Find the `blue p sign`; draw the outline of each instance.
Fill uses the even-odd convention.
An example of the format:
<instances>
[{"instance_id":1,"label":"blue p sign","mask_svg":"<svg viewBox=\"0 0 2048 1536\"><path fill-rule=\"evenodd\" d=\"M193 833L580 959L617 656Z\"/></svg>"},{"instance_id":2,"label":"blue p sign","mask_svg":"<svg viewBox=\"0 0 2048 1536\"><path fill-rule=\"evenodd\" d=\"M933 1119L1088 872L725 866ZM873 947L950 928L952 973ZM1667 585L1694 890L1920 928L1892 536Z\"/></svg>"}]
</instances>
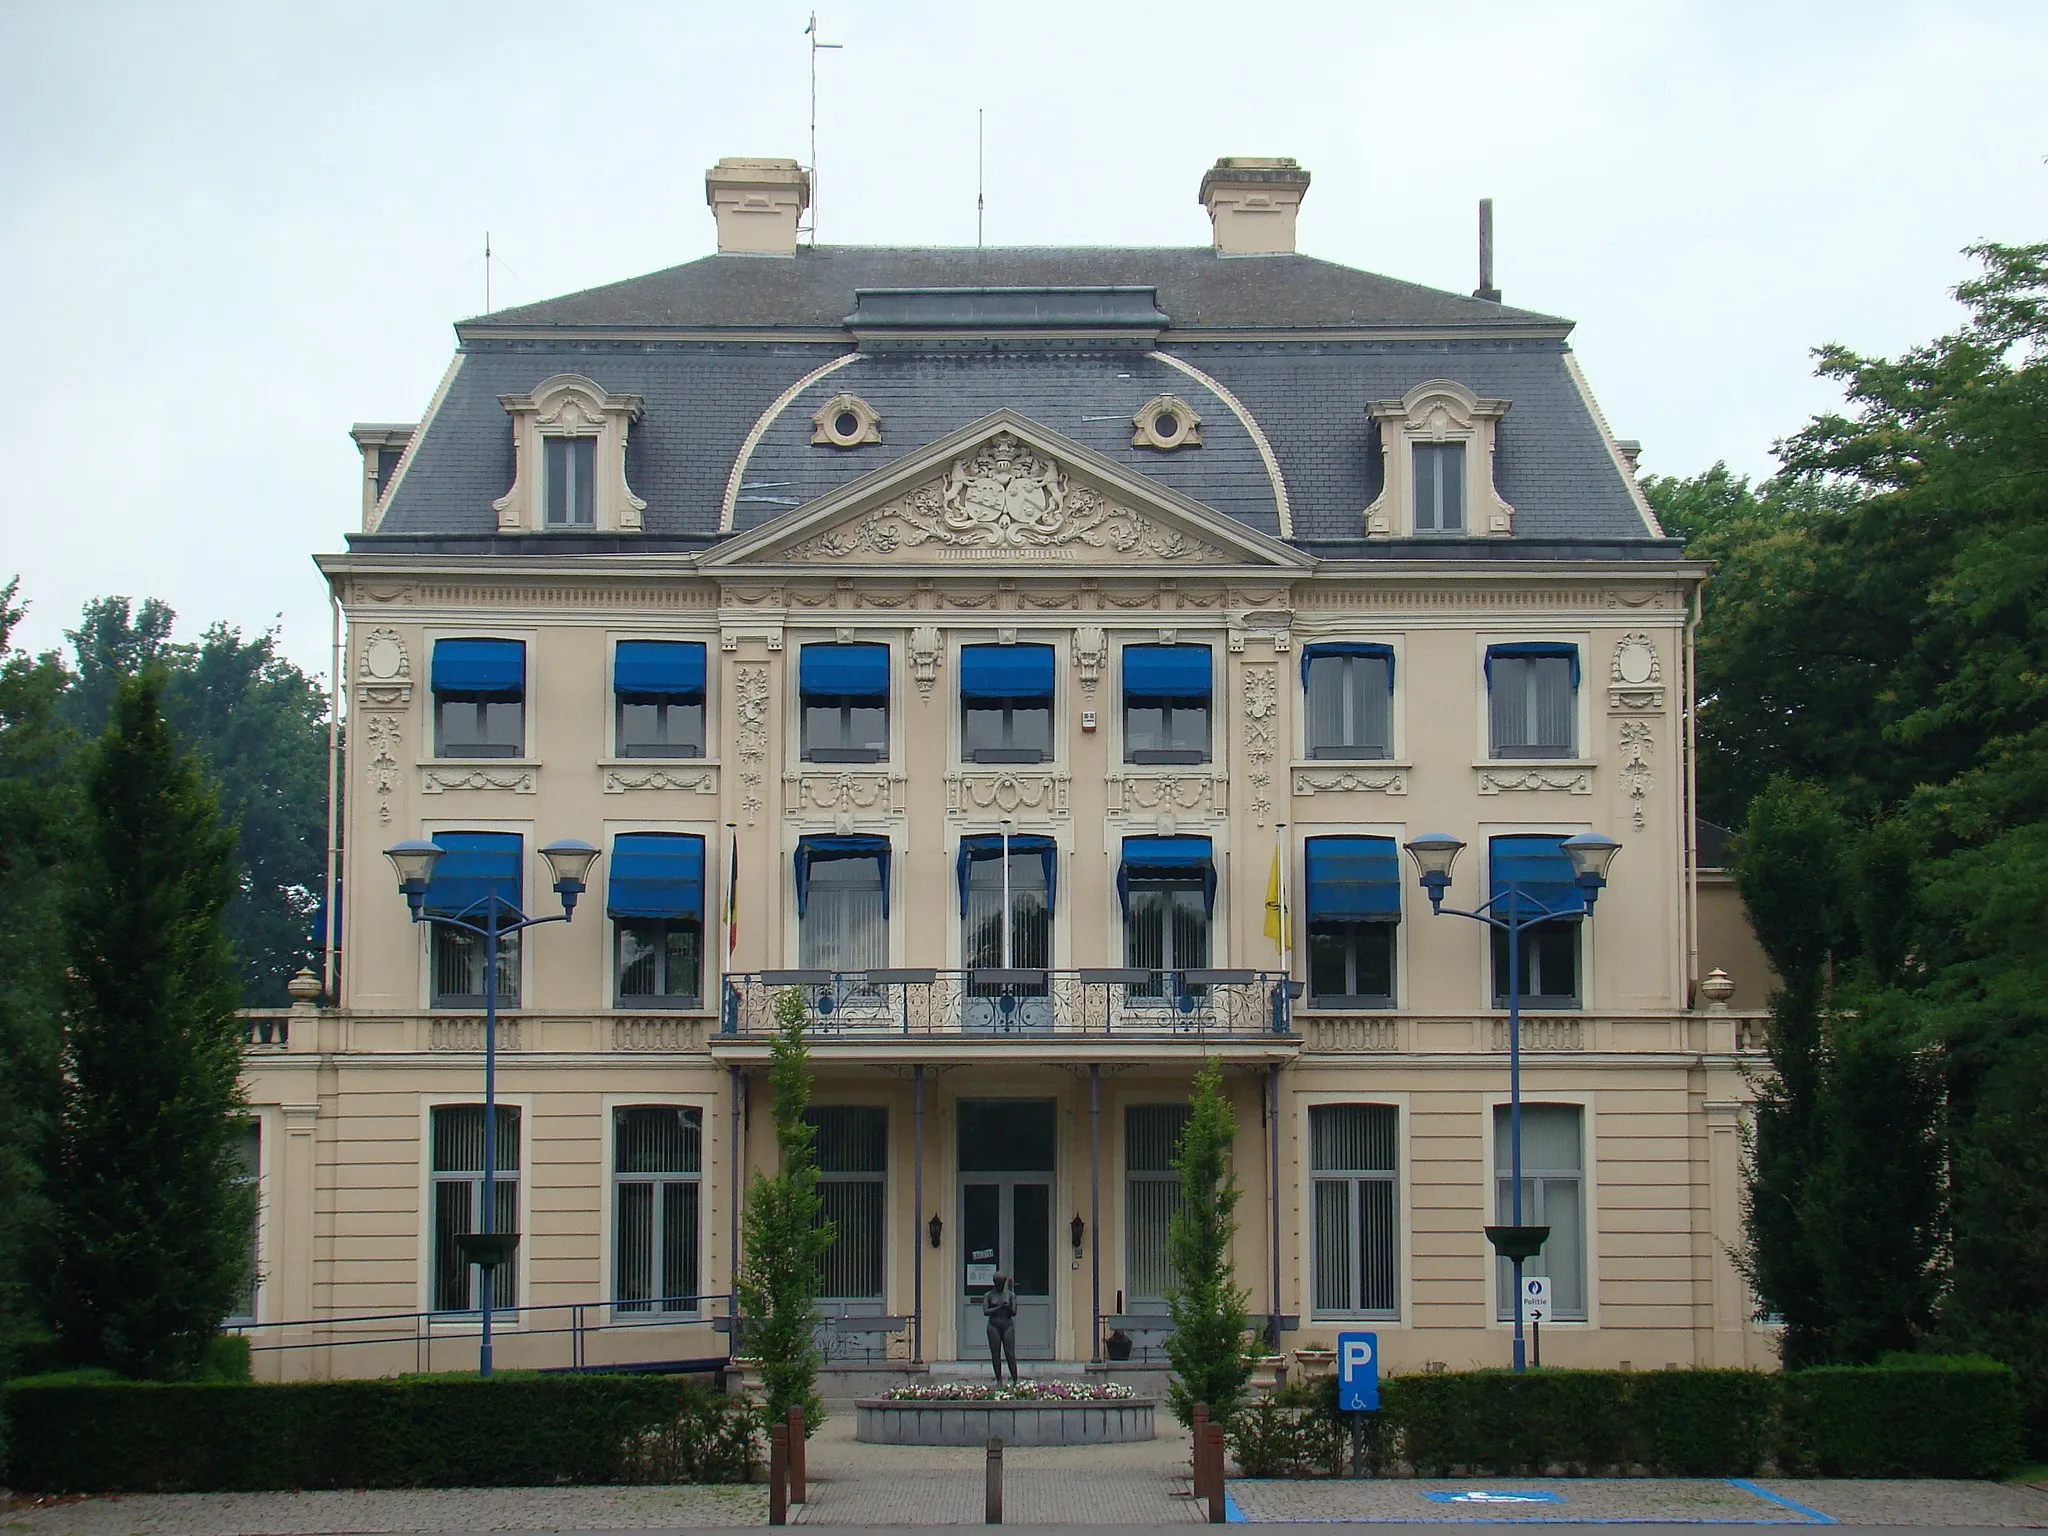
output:
<instances>
[{"instance_id":1,"label":"blue p sign","mask_svg":"<svg viewBox=\"0 0 2048 1536\"><path fill-rule=\"evenodd\" d=\"M1376 1333L1368 1332L1345 1332L1337 1336L1338 1405L1341 1412L1377 1411L1379 1407L1379 1377Z\"/></svg>"}]
</instances>

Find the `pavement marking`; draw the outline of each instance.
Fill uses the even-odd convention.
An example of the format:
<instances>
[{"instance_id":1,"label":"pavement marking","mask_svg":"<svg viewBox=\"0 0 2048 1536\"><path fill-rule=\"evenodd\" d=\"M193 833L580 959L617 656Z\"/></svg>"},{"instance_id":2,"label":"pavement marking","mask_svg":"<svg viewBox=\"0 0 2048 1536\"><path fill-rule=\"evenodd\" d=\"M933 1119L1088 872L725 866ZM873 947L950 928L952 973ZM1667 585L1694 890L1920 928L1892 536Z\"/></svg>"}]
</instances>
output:
<instances>
[{"instance_id":1,"label":"pavement marking","mask_svg":"<svg viewBox=\"0 0 2048 1536\"><path fill-rule=\"evenodd\" d=\"M1566 1502L1564 1494L1552 1491L1525 1490L1427 1490L1421 1493L1422 1497L1432 1502L1446 1504L1508 1505L1529 1504L1560 1504Z\"/></svg>"},{"instance_id":2,"label":"pavement marking","mask_svg":"<svg viewBox=\"0 0 2048 1536\"><path fill-rule=\"evenodd\" d=\"M1814 1523L1832 1525L1838 1523L1836 1519L1818 1510L1771 1491L1748 1479L1729 1478L1731 1485L1807 1517Z\"/></svg>"}]
</instances>

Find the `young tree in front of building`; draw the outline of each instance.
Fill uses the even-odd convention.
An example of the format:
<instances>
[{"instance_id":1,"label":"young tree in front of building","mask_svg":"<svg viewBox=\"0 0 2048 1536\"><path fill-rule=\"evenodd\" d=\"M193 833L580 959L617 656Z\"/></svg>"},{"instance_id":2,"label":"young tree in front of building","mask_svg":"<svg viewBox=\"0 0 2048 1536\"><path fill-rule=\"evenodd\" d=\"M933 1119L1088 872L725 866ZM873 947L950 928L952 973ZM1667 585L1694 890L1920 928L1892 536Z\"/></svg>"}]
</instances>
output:
<instances>
[{"instance_id":1,"label":"young tree in front of building","mask_svg":"<svg viewBox=\"0 0 2048 1536\"><path fill-rule=\"evenodd\" d=\"M1231 1256L1240 1191L1230 1162L1237 1121L1223 1090L1219 1064L1210 1058L1197 1073L1190 1097L1190 1116L1182 1135L1176 1165L1181 1181L1181 1201L1170 1219L1168 1241L1172 1272L1167 1299L1174 1327L1165 1347L1175 1374L1168 1391L1173 1411L1183 1425L1191 1423L1194 1404L1207 1404L1213 1421L1227 1422L1239 1405L1252 1371L1247 1294L1237 1286Z\"/></svg>"},{"instance_id":2,"label":"young tree in front of building","mask_svg":"<svg viewBox=\"0 0 2048 1536\"><path fill-rule=\"evenodd\" d=\"M74 1364L110 1367L126 1375L162 1379L189 1375L247 1282L252 1193L237 1180L242 1030L235 1013L239 986L224 920L237 889L235 839L193 754L181 748L163 714L164 676L152 669L117 684L107 733L86 752L80 850L65 913L68 989L61 1039L62 1080L46 1178L52 1254L49 1307L60 1350Z\"/></svg>"},{"instance_id":3,"label":"young tree in front of building","mask_svg":"<svg viewBox=\"0 0 2048 1536\"><path fill-rule=\"evenodd\" d=\"M814 1338L820 1264L836 1233L832 1223L822 1219L814 1128L804 1119L810 1091L802 995L791 989L776 997L769 1080L780 1167L773 1173L757 1173L750 1183L743 1222L744 1258L736 1286L736 1301L745 1325L746 1353L759 1359L769 1423L783 1423L792 1407L803 1407L807 1430L823 1420L823 1407L815 1388L820 1359Z\"/></svg>"}]
</instances>

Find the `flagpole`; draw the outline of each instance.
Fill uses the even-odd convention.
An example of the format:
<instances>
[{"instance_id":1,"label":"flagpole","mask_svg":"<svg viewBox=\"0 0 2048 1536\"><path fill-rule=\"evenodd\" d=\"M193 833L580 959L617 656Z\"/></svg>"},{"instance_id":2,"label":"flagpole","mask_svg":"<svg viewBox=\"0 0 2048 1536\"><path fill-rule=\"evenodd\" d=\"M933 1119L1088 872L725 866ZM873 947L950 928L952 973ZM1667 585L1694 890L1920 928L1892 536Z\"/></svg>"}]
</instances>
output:
<instances>
[{"instance_id":1,"label":"flagpole","mask_svg":"<svg viewBox=\"0 0 2048 1536\"><path fill-rule=\"evenodd\" d=\"M1279 872L1278 892L1280 925L1280 949L1283 975L1292 980L1293 940L1289 910L1290 876L1289 862L1286 856L1286 823L1275 822L1276 845L1275 856Z\"/></svg>"}]
</instances>

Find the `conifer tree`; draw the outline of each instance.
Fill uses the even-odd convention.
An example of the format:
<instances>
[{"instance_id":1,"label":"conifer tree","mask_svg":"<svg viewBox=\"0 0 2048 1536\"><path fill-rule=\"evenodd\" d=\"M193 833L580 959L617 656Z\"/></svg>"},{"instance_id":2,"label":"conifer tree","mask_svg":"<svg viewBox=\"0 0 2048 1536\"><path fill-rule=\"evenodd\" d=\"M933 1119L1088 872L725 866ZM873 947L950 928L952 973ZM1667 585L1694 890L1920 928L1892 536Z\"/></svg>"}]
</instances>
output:
<instances>
[{"instance_id":1,"label":"conifer tree","mask_svg":"<svg viewBox=\"0 0 2048 1536\"><path fill-rule=\"evenodd\" d=\"M61 1042L63 1077L47 1178L53 1263L49 1309L61 1349L70 1361L158 1379L190 1374L248 1279L251 1193L236 1181L242 1031L235 1014L239 984L223 918L236 893L235 832L221 824L216 797L162 715L163 676L150 670L118 684L108 731L86 754L79 858L64 922L70 982Z\"/></svg>"},{"instance_id":2,"label":"conifer tree","mask_svg":"<svg viewBox=\"0 0 2048 1536\"><path fill-rule=\"evenodd\" d=\"M1190 1117L1182 1134L1176 1167L1181 1179L1181 1201L1170 1219L1168 1241L1173 1273L1168 1300L1174 1327L1165 1347L1175 1374L1168 1391L1173 1411L1183 1425L1191 1423L1194 1404L1207 1404L1213 1422L1227 1423L1236 1410L1251 1373L1246 1293L1237 1286L1231 1256L1240 1192L1230 1160L1236 1129L1234 1112L1222 1090L1220 1066L1208 1058L1196 1076L1190 1098Z\"/></svg>"},{"instance_id":3,"label":"conifer tree","mask_svg":"<svg viewBox=\"0 0 2048 1536\"><path fill-rule=\"evenodd\" d=\"M814 1129L805 1119L809 1088L802 995L789 989L777 996L769 1078L780 1167L774 1174L756 1173L750 1184L743 1223L744 1257L735 1296L745 1323L746 1353L759 1358L769 1424L783 1423L792 1407L803 1407L807 1432L824 1420L823 1406L814 1386L820 1358L814 1339L820 1264L836 1233L832 1222L822 1220Z\"/></svg>"}]
</instances>

